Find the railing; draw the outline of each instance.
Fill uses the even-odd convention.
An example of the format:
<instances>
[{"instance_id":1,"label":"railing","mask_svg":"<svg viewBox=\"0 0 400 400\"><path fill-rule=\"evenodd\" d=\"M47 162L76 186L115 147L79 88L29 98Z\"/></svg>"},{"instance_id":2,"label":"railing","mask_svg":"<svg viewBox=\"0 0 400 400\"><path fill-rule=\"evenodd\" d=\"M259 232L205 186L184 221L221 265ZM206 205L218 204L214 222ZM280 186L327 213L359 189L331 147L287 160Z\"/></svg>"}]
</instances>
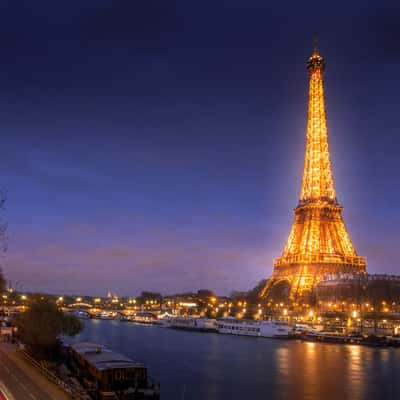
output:
<instances>
[{"instance_id":1,"label":"railing","mask_svg":"<svg viewBox=\"0 0 400 400\"><path fill-rule=\"evenodd\" d=\"M400 276L395 275L379 274L362 274L342 273L337 274L324 274L322 282L337 281L353 280L374 281L380 281L382 280L387 281L391 281L400 282Z\"/></svg>"},{"instance_id":2,"label":"railing","mask_svg":"<svg viewBox=\"0 0 400 400\"><path fill-rule=\"evenodd\" d=\"M327 254L308 254L306 255L296 255L278 258L274 259L274 266L277 267L288 264L318 263L329 264L344 264L356 266L365 266L366 262L366 258L361 256L343 256Z\"/></svg>"},{"instance_id":3,"label":"railing","mask_svg":"<svg viewBox=\"0 0 400 400\"><path fill-rule=\"evenodd\" d=\"M59 387L68 395L75 400L88 400L89 398L88 396L81 393L69 385L59 378L52 372L32 357L24 350L20 350L20 352L27 361L33 366L37 369L50 381L55 384Z\"/></svg>"}]
</instances>

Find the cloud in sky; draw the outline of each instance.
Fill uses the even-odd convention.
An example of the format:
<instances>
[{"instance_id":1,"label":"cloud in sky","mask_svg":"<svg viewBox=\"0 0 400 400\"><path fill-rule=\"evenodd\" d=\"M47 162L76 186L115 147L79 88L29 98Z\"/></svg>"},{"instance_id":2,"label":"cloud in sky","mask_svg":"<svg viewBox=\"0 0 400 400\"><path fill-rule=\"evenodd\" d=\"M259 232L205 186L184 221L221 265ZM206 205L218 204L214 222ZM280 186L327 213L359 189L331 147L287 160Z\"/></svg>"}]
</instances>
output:
<instances>
[{"instance_id":1,"label":"cloud in sky","mask_svg":"<svg viewBox=\"0 0 400 400\"><path fill-rule=\"evenodd\" d=\"M13 239L19 245L11 248L7 257L6 270L9 279L18 280L25 290L41 290L76 294L88 292L95 294L104 294L109 290L128 295L136 295L142 290L160 290L164 293L170 293L201 288L209 288L225 294L234 289L247 290L250 282L257 282L271 271L270 262L272 255L265 250L262 241L256 239L257 234L263 237L264 232L253 232L254 243L248 247L242 245L249 242L247 234L216 226L212 233L200 230L191 232L153 227L145 231L119 234L113 229L104 229L101 233L95 226L75 224L60 228L61 234L56 235L51 241L47 235L41 236L34 232L27 232ZM249 280L240 282L245 270Z\"/></svg>"}]
</instances>

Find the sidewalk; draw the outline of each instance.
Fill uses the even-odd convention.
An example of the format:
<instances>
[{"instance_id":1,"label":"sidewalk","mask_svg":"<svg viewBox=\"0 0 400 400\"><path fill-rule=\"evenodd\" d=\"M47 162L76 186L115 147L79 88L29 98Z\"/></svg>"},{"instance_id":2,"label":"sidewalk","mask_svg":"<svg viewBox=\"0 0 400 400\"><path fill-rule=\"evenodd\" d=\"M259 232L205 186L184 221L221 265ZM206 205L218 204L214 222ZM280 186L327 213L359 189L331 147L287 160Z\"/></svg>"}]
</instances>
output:
<instances>
[{"instance_id":1,"label":"sidewalk","mask_svg":"<svg viewBox=\"0 0 400 400\"><path fill-rule=\"evenodd\" d=\"M58 400L71 400L71 397L66 394L63 390L53 383L49 381L19 353L18 353L16 345L8 343L0 343L0 354L6 357L19 369L41 388L42 391L48 395L51 399Z\"/></svg>"}]
</instances>

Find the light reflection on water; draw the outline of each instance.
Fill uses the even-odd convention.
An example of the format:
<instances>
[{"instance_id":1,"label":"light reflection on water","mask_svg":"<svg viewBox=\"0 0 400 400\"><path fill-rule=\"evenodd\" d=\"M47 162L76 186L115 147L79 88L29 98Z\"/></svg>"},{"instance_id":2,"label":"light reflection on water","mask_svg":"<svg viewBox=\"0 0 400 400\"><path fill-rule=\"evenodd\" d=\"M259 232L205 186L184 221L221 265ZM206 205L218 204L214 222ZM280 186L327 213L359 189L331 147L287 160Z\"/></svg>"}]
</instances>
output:
<instances>
[{"instance_id":1,"label":"light reflection on water","mask_svg":"<svg viewBox=\"0 0 400 400\"><path fill-rule=\"evenodd\" d=\"M83 332L76 340L88 340L104 344L135 359L143 360L149 368L151 375L161 382L162 400L179 400L185 392L185 400L224 400L228 399L275 400L337 400L353 400L400 399L400 349L377 349L352 345L339 345L292 341L239 337L224 335L179 331L150 326L142 326L114 321L88 320Z\"/></svg>"}]
</instances>

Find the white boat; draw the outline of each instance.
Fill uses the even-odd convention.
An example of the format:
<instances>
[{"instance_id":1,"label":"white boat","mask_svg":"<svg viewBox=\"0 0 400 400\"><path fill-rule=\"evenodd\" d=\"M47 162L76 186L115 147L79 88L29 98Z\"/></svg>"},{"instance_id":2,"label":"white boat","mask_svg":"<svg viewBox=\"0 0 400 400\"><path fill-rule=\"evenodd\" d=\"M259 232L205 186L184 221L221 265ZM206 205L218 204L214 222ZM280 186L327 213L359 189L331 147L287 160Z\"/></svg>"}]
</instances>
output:
<instances>
[{"instance_id":1,"label":"white boat","mask_svg":"<svg viewBox=\"0 0 400 400\"><path fill-rule=\"evenodd\" d=\"M297 334L312 333L318 333L323 331L323 326L321 325L312 326L314 325L301 324L297 323L294 325L294 329L293 333L299 335Z\"/></svg>"},{"instance_id":2,"label":"white boat","mask_svg":"<svg viewBox=\"0 0 400 400\"><path fill-rule=\"evenodd\" d=\"M77 318L82 319L89 319L90 317L87 311L79 310L73 312L71 313L77 317Z\"/></svg>"},{"instance_id":3,"label":"white boat","mask_svg":"<svg viewBox=\"0 0 400 400\"><path fill-rule=\"evenodd\" d=\"M198 331L213 332L217 332L217 321L214 319L203 318L181 317L177 317L169 319L168 325L170 328L179 329Z\"/></svg>"},{"instance_id":4,"label":"white boat","mask_svg":"<svg viewBox=\"0 0 400 400\"><path fill-rule=\"evenodd\" d=\"M150 325L157 324L158 320L156 315L152 313L148 312L138 312L133 315L129 316L123 318L123 320L141 324L146 324Z\"/></svg>"},{"instance_id":5,"label":"white boat","mask_svg":"<svg viewBox=\"0 0 400 400\"><path fill-rule=\"evenodd\" d=\"M272 338L281 338L288 337L292 331L292 327L284 323L276 321L268 321L264 320L260 321L247 320L233 319L228 318L217 321L218 333L227 334L261 337Z\"/></svg>"},{"instance_id":6,"label":"white boat","mask_svg":"<svg viewBox=\"0 0 400 400\"><path fill-rule=\"evenodd\" d=\"M99 319L108 320L112 319L116 319L117 315L117 313L113 312L102 311L98 314L94 315L94 318Z\"/></svg>"}]
</instances>

